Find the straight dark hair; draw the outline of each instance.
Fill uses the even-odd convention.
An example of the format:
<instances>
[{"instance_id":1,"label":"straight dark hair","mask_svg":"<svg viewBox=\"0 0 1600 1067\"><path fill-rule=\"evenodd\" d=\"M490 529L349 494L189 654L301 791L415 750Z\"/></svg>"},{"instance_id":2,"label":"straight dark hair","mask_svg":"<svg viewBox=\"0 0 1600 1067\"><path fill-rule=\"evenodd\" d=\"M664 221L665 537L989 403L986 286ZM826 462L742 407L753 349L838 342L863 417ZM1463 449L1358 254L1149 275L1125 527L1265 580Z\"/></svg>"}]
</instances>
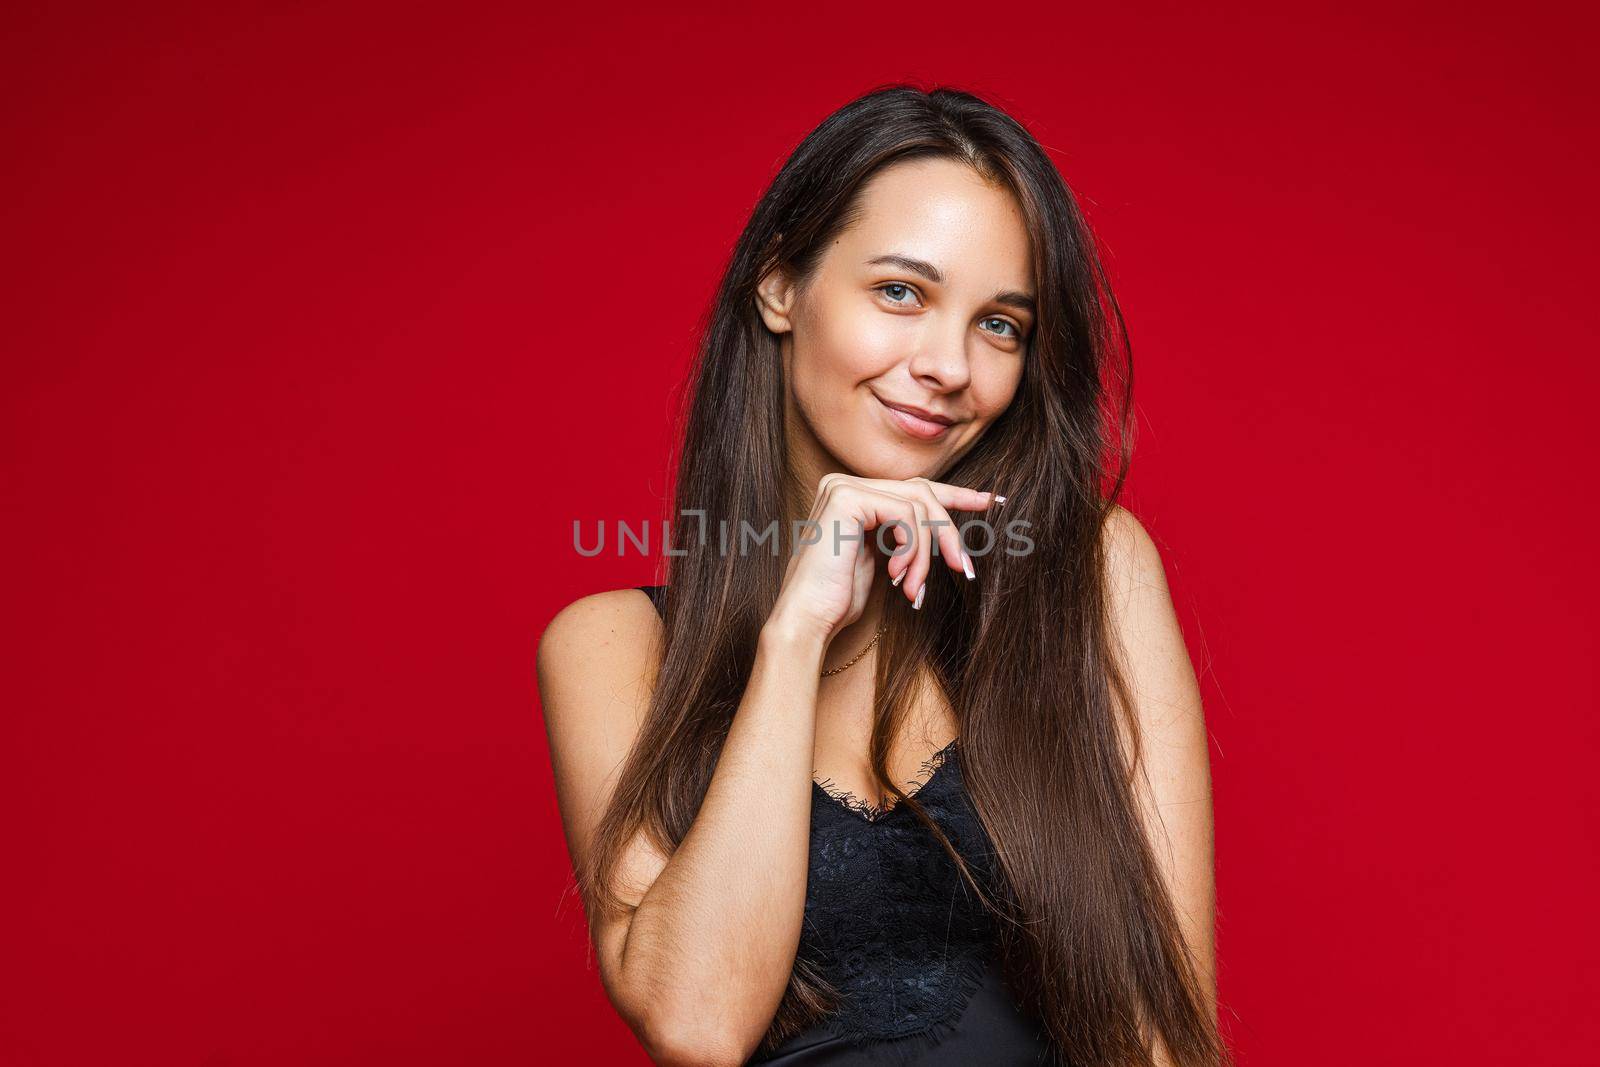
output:
<instances>
[{"instance_id":1,"label":"straight dark hair","mask_svg":"<svg viewBox=\"0 0 1600 1067\"><path fill-rule=\"evenodd\" d=\"M988 553L982 583L955 582L946 567L933 568L928 595L939 611L912 612L903 597L888 597L877 672L870 760L878 784L921 819L1000 920L1002 964L1018 996L1044 1023L1067 1064L1155 1065L1155 1035L1179 1066L1228 1063L1230 1056L1136 809L1139 733L1108 615L1104 531L1126 476L1132 446L1131 349L1091 231L1059 172L1033 136L1005 112L967 91L894 85L871 91L831 114L798 146L757 204L732 254L706 321L686 401L676 487L673 566L666 578L664 642L650 707L577 881L589 913L627 911L609 887L622 850L640 833L670 856L694 820L752 670L759 633L777 599L787 560L780 554L721 552L715 530L780 520L785 551L795 504L809 505L811 487L795 485L786 452L780 346L755 309L757 284L775 266L806 283L831 239L856 219L865 180L894 162L935 157L958 160L1014 194L1030 231L1039 308L1013 403L939 480L1005 492L1007 513L1033 523L1029 554ZM957 716L964 778L1002 864L1004 897L987 897L941 830L887 773L887 753L922 681L931 680ZM800 958L761 1048L770 1050L832 1009L838 993ZM706 535L683 514L703 510Z\"/></svg>"}]
</instances>

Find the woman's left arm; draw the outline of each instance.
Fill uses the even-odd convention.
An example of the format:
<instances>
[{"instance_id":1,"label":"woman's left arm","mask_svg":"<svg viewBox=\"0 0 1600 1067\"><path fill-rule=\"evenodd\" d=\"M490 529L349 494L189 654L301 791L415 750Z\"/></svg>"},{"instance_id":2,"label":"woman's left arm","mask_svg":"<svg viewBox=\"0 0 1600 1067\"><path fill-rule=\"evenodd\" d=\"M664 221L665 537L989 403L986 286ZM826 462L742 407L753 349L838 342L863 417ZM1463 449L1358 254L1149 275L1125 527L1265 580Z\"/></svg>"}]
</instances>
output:
<instances>
[{"instance_id":1,"label":"woman's left arm","mask_svg":"<svg viewBox=\"0 0 1600 1067\"><path fill-rule=\"evenodd\" d=\"M1172 602L1159 550L1134 515L1117 506L1108 520L1106 532L1107 583L1113 629L1122 646L1122 658L1139 735L1139 763L1134 782L1142 820L1199 972L1208 1010L1215 1011L1216 995L1214 844L1208 737L1197 679ZM1158 1048L1158 1061L1166 1062L1165 1050Z\"/></svg>"}]
</instances>

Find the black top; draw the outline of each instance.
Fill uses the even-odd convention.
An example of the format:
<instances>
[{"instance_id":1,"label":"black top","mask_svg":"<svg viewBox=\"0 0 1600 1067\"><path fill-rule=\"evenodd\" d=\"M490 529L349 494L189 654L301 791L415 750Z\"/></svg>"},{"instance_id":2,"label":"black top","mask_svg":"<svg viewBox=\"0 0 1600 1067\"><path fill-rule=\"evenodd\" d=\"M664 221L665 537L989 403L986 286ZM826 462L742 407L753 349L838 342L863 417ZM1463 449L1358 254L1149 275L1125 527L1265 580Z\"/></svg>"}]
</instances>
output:
<instances>
[{"instance_id":1,"label":"black top","mask_svg":"<svg viewBox=\"0 0 1600 1067\"><path fill-rule=\"evenodd\" d=\"M1008 989L995 954L996 922L975 896L934 835L898 803L885 811L814 779L809 870L799 955L811 962L841 995L837 1012L767 1053L757 1053L750 1064L811 1065L877 1064L982 1065L1049 1064L1052 1046L1037 1019L1024 1013ZM904 784L945 833L987 893L998 895L1001 877L992 844L963 785L957 738L924 763L922 780ZM662 587L640 586L661 611Z\"/></svg>"}]
</instances>

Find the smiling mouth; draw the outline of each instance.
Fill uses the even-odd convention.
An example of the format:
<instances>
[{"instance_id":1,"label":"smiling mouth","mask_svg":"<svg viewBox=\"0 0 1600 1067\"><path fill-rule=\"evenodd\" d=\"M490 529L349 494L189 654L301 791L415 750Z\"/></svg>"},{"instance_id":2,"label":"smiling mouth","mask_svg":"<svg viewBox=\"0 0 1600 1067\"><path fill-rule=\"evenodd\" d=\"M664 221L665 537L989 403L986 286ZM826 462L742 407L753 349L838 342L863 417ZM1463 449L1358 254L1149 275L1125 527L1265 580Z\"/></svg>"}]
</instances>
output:
<instances>
[{"instance_id":1,"label":"smiling mouth","mask_svg":"<svg viewBox=\"0 0 1600 1067\"><path fill-rule=\"evenodd\" d=\"M878 398L877 398L892 424L905 433L920 440L936 440L948 434L951 428L950 424L935 421Z\"/></svg>"}]
</instances>

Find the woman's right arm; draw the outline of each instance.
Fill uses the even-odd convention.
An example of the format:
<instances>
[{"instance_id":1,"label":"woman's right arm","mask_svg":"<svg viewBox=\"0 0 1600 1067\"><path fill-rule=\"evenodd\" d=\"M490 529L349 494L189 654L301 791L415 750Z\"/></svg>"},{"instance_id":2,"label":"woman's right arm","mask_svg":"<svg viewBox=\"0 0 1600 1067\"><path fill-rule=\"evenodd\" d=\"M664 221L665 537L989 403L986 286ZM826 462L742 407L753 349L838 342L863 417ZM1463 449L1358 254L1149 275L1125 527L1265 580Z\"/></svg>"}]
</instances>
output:
<instances>
[{"instance_id":1,"label":"woman's right arm","mask_svg":"<svg viewBox=\"0 0 1600 1067\"><path fill-rule=\"evenodd\" d=\"M697 817L669 859L636 838L620 866L618 893L635 910L614 918L591 917L602 982L617 1009L657 1063L742 1064L765 1033L789 980L799 942L808 865L811 787L810 754L814 747L817 689L827 636L808 624L789 624L775 615L762 630L751 675ZM631 589L584 597L556 615L538 645L539 682L560 805L574 862L586 850L614 783L612 778L632 746L648 703L654 641L661 624L649 600Z\"/></svg>"},{"instance_id":2,"label":"woman's right arm","mask_svg":"<svg viewBox=\"0 0 1600 1067\"><path fill-rule=\"evenodd\" d=\"M670 858L635 839L619 865L617 893L632 910L619 918L590 916L602 981L615 1006L653 1058L660 1063L741 1064L759 1045L787 988L799 944L807 878L817 695L823 657L835 632L860 617L881 558L864 538L841 551L834 548L834 525L861 531L900 521L908 550L887 564L909 600L919 591L933 565L932 542L942 545L943 565L959 571L964 558L947 508L987 509L991 494L924 480L888 481L829 474L821 480L810 516L824 536L791 554L779 598L760 633L752 671L695 819ZM631 589L584 597L558 614L540 640L539 681L562 815L574 861L581 862L648 707L661 624L648 598Z\"/></svg>"}]
</instances>

